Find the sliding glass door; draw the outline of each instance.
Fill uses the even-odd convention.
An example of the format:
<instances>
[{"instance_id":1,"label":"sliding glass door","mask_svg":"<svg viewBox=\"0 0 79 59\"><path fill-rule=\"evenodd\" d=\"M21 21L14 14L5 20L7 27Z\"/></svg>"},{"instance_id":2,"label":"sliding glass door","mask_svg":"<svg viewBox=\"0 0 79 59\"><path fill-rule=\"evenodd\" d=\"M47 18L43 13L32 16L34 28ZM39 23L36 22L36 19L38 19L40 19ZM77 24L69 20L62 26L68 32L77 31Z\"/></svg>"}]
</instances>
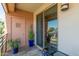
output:
<instances>
[{"instance_id":1,"label":"sliding glass door","mask_svg":"<svg viewBox=\"0 0 79 59\"><path fill-rule=\"evenodd\" d=\"M45 47L48 48L50 54L52 54L57 51L58 45L58 26L57 13L57 4L48 9L44 12L45 18L45 33L46 31L45 37L46 35L45 43Z\"/></svg>"},{"instance_id":2,"label":"sliding glass door","mask_svg":"<svg viewBox=\"0 0 79 59\"><path fill-rule=\"evenodd\" d=\"M38 15L37 16L37 21L36 19L37 26L36 24L37 28L36 26L37 29L36 34L37 34L36 37L36 43L39 47L43 48L43 13L42 13Z\"/></svg>"},{"instance_id":3,"label":"sliding glass door","mask_svg":"<svg viewBox=\"0 0 79 59\"><path fill-rule=\"evenodd\" d=\"M58 23L57 16L57 4L53 6L42 13L41 13L37 15L36 24L36 43L39 47L43 48L47 48L46 47L47 44L51 45L49 47L52 49L49 49L50 52L58 50L57 49L57 28L58 30L57 25L58 24L57 21ZM49 36L49 40L48 38L47 34L48 36L48 34L52 36L50 38ZM47 42L45 41L48 40ZM51 31L51 32L50 33L50 31ZM49 41L50 41L50 42L49 43Z\"/></svg>"}]
</instances>

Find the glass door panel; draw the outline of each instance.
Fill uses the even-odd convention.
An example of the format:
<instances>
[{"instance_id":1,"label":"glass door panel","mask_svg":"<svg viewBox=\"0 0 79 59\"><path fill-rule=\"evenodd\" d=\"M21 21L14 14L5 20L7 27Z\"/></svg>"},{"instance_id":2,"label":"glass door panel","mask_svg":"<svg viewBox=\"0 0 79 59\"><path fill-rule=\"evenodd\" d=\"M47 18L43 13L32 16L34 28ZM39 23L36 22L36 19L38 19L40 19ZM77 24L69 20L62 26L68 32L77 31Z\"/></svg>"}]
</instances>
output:
<instances>
[{"instance_id":1,"label":"glass door panel","mask_svg":"<svg viewBox=\"0 0 79 59\"><path fill-rule=\"evenodd\" d=\"M38 15L37 16L37 23L36 21L37 25L36 24L37 28L37 34L36 32L37 36L36 34L37 37L36 42L38 46L43 48L43 13L42 13Z\"/></svg>"}]
</instances>

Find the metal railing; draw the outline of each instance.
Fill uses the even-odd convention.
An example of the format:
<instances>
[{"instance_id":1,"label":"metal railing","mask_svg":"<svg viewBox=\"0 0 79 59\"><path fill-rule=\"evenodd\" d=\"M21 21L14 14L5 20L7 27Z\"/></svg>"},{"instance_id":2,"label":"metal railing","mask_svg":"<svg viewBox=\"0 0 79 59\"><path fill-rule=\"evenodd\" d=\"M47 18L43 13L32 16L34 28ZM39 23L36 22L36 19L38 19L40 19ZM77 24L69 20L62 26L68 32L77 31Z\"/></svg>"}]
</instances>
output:
<instances>
[{"instance_id":1,"label":"metal railing","mask_svg":"<svg viewBox=\"0 0 79 59\"><path fill-rule=\"evenodd\" d=\"M1 36L0 39L0 54L1 56L5 55L5 54L7 50L7 38L8 34L5 34Z\"/></svg>"}]
</instances>

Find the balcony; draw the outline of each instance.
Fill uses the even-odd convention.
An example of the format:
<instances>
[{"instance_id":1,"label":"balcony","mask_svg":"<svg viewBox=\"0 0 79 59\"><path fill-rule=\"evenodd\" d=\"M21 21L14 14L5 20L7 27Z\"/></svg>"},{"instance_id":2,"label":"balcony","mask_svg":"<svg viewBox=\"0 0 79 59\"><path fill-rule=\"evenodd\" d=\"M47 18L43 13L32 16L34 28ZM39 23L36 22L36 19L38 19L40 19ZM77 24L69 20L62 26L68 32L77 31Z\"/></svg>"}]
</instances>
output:
<instances>
[{"instance_id":1,"label":"balcony","mask_svg":"<svg viewBox=\"0 0 79 59\"><path fill-rule=\"evenodd\" d=\"M27 4L26 2L26 4L18 3L20 4L16 3L4 3L6 4L2 4L4 8L6 19L5 22L5 27L6 27L5 29L8 34L6 34L0 37L0 40L1 44L0 42L1 46L0 44L1 48L0 46L1 55L8 56L42 56L43 54L43 49L45 48L49 49L48 51L49 53L47 54L51 55L55 55L53 54L56 53L59 55L64 55L62 56L66 55L58 51L58 45L57 45L58 43L56 39L57 39L57 37L53 39L51 37L51 43L48 43L48 45L46 45L46 39L47 39L46 37L48 33L47 34L47 29L48 25L47 22L51 19L52 21L55 20L57 21L57 4L53 3L54 4L50 3L41 3L35 4L37 3L32 4L32 3ZM30 39L32 41L34 41L34 45L33 47L29 47L29 43ZM58 36L56 34L52 33L52 37ZM9 47L9 41L11 41L12 47ZM15 54L14 54L14 50L19 53ZM33 34L29 35L29 33L32 33L33 31ZM15 43L17 39L18 43ZM17 48L15 49L14 47L18 47L18 50ZM49 46L49 47L46 46L50 45ZM49 7L51 8L46 8ZM50 24L49 25L50 27ZM56 28L57 30L57 27ZM29 38L30 37L32 38ZM32 42L31 43L32 45Z\"/></svg>"}]
</instances>

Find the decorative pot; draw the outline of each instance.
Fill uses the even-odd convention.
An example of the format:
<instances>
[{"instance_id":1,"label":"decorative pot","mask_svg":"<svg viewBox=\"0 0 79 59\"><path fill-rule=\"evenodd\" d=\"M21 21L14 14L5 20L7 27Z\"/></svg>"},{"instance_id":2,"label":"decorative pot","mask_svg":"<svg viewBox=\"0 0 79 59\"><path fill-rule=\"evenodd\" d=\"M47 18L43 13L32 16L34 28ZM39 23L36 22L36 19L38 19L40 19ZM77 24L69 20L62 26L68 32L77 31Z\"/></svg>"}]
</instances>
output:
<instances>
[{"instance_id":1,"label":"decorative pot","mask_svg":"<svg viewBox=\"0 0 79 59\"><path fill-rule=\"evenodd\" d=\"M29 40L29 47L33 47L34 45L34 40Z\"/></svg>"},{"instance_id":2,"label":"decorative pot","mask_svg":"<svg viewBox=\"0 0 79 59\"><path fill-rule=\"evenodd\" d=\"M13 48L13 54L14 54L18 53L18 48Z\"/></svg>"}]
</instances>

